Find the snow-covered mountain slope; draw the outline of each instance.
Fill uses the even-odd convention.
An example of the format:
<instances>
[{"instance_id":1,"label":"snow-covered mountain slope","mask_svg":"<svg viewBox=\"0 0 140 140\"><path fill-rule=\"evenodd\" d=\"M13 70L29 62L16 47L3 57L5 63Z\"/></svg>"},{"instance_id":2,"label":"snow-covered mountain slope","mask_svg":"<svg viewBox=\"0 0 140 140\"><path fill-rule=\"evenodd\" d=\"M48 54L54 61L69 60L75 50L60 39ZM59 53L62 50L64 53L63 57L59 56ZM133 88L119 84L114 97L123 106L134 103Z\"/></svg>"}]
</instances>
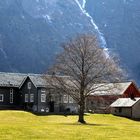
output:
<instances>
[{"instance_id":1,"label":"snow-covered mountain slope","mask_svg":"<svg viewBox=\"0 0 140 140\"><path fill-rule=\"evenodd\" d=\"M0 71L10 71L29 72L33 72L38 73L43 72L51 65L56 54L60 51L58 46L68 38L77 34L78 33L82 33L86 32L98 34L98 38L102 44L102 47L105 47L106 43L102 34L99 30L91 16L87 13L85 9L85 5L84 1L79 2L81 1L75 0L19 0L7 0L3 1L0 1L0 59L0 64L1 66Z\"/></svg>"},{"instance_id":2,"label":"snow-covered mountain slope","mask_svg":"<svg viewBox=\"0 0 140 140\"><path fill-rule=\"evenodd\" d=\"M86 9L93 18L94 16L94 20L106 39L107 44L108 48L109 48L118 53L121 59L122 64L127 68L131 77L136 80L140 83L140 0L86 0L88 1L86 7Z\"/></svg>"},{"instance_id":3,"label":"snow-covered mountain slope","mask_svg":"<svg viewBox=\"0 0 140 140\"><path fill-rule=\"evenodd\" d=\"M59 46L62 42L66 41L69 37L74 36L78 33L93 33L97 34L100 41L102 47L107 48L114 51L119 54L122 63L129 71L131 76L135 78L138 82L140 78L140 71L139 73L140 65L140 46L139 48L140 40L140 9L139 11L140 4L140 0L1 0L0 3L0 71L8 71L29 72L40 73L45 71L53 62L56 55L60 50Z\"/></svg>"}]
</instances>

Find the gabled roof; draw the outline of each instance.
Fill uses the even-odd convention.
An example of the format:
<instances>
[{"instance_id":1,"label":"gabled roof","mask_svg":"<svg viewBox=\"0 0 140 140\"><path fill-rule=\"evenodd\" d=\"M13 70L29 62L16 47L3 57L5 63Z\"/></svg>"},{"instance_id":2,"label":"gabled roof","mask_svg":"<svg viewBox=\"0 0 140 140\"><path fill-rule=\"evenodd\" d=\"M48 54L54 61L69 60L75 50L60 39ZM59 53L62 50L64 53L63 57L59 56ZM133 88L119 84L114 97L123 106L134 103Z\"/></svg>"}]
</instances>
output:
<instances>
[{"instance_id":1,"label":"gabled roof","mask_svg":"<svg viewBox=\"0 0 140 140\"><path fill-rule=\"evenodd\" d=\"M47 87L45 86L49 87L53 87L52 86L49 81L46 80L50 80L52 77L52 75L48 75L38 74L28 74L28 76L36 87ZM62 77L64 79L68 80L68 77L70 76L59 76L57 77ZM55 80L53 78L53 83L56 84Z\"/></svg>"},{"instance_id":2,"label":"gabled roof","mask_svg":"<svg viewBox=\"0 0 140 140\"><path fill-rule=\"evenodd\" d=\"M109 106L114 107L131 107L139 101L140 101L140 98L130 99L132 98L120 98L118 99Z\"/></svg>"},{"instance_id":3,"label":"gabled roof","mask_svg":"<svg viewBox=\"0 0 140 140\"><path fill-rule=\"evenodd\" d=\"M46 82L46 79L45 79L43 74L34 74L30 73L26 74L20 73L14 73L0 72L0 87L16 87L20 88L24 83L26 81L27 77L29 77L31 81L32 81L36 88L37 87L44 87L49 86L49 83ZM49 78L52 76L48 75ZM64 77L66 77L65 75Z\"/></svg>"},{"instance_id":4,"label":"gabled roof","mask_svg":"<svg viewBox=\"0 0 140 140\"><path fill-rule=\"evenodd\" d=\"M36 87L46 87L47 83L43 76L44 75L38 74L28 74L28 76Z\"/></svg>"},{"instance_id":5,"label":"gabled roof","mask_svg":"<svg viewBox=\"0 0 140 140\"><path fill-rule=\"evenodd\" d=\"M33 83L36 87L43 87L50 86L48 81L48 84L45 78L44 80L44 75L42 74L34 74L30 73L28 74L16 73L12 73L0 72L0 86L5 87L16 87L20 88L23 84L27 78L28 77L30 78ZM117 83L101 84L97 84L93 85L92 89L93 88L96 89L94 93L92 93L90 94L95 96L104 95L122 95L132 82L126 82L124 83ZM64 78L69 82L68 77L70 76L58 76ZM48 74L48 78L51 78L50 74L49 76ZM69 84L71 84L70 82Z\"/></svg>"},{"instance_id":6,"label":"gabled roof","mask_svg":"<svg viewBox=\"0 0 140 140\"><path fill-rule=\"evenodd\" d=\"M92 86L94 87L92 87L94 92L90 94L94 96L110 95L120 95L124 94L124 93L128 87L129 87L132 82L125 82L123 83L110 83L106 84L108 83L102 84L96 84Z\"/></svg>"},{"instance_id":7,"label":"gabled roof","mask_svg":"<svg viewBox=\"0 0 140 140\"><path fill-rule=\"evenodd\" d=\"M0 72L0 86L3 87L21 87L24 82L27 78L28 77L30 78L33 83L36 87L44 87L46 86L46 82L44 78L43 79L43 75L39 74L28 74L16 73L12 73Z\"/></svg>"},{"instance_id":8,"label":"gabled roof","mask_svg":"<svg viewBox=\"0 0 140 140\"><path fill-rule=\"evenodd\" d=\"M26 74L16 73L10 73L0 72L0 86L5 87L19 87L22 82L27 76Z\"/></svg>"}]
</instances>

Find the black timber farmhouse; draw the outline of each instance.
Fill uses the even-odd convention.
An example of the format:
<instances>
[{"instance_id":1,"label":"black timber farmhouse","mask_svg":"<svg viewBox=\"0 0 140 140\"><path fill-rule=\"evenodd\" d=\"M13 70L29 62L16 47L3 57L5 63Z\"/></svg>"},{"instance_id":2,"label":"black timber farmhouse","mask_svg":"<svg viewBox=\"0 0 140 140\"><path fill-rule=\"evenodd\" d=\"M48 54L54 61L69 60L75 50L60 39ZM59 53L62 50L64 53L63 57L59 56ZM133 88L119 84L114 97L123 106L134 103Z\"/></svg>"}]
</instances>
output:
<instances>
[{"instance_id":1,"label":"black timber farmhouse","mask_svg":"<svg viewBox=\"0 0 140 140\"><path fill-rule=\"evenodd\" d=\"M0 72L0 109L16 109L28 111L35 113L43 113L48 114L52 113L56 114L71 113L78 113L78 105L74 99L69 95L63 92L59 91L54 88L53 89L45 78L44 80L44 76L40 74L32 74L12 73L8 73ZM86 100L85 106L85 110L86 112L90 111L94 111L96 113L111 113L110 106L113 102L120 98L133 98L137 97L140 98L140 93L138 89L134 83L132 82L126 82L122 83L115 83L103 84L104 86L100 86L101 84L96 84L92 86L99 87L98 91L91 94ZM105 90L109 88L112 90Z\"/></svg>"},{"instance_id":2,"label":"black timber farmhouse","mask_svg":"<svg viewBox=\"0 0 140 140\"><path fill-rule=\"evenodd\" d=\"M76 113L78 110L78 106L71 96L60 93L59 93L53 89L48 87L47 89L46 84L47 86L46 81L41 74L31 74L11 73L5 73L1 72L0 75L0 109L19 109L33 112L34 113L58 113L63 112L61 113L67 112Z\"/></svg>"}]
</instances>

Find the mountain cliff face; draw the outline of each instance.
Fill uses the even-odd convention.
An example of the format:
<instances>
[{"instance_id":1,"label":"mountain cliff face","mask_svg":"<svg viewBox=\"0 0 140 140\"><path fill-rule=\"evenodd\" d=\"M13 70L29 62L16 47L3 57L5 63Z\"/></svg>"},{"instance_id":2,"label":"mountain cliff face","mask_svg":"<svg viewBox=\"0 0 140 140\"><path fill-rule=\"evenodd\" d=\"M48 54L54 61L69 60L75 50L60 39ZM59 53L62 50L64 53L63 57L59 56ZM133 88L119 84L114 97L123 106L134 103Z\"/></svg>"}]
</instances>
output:
<instances>
[{"instance_id":1,"label":"mountain cliff face","mask_svg":"<svg viewBox=\"0 0 140 140\"><path fill-rule=\"evenodd\" d=\"M37 73L44 72L52 63L55 56L60 50L59 45L63 42L69 37L74 35L78 33L87 32L97 32L90 20L90 18L85 15L81 10L77 2L73 0L50 0L52 1L46 0L5 0L0 2L0 60L0 71L10 71L29 72L33 72Z\"/></svg>"},{"instance_id":2,"label":"mountain cliff face","mask_svg":"<svg viewBox=\"0 0 140 140\"><path fill-rule=\"evenodd\" d=\"M119 54L122 63L129 71L132 77L134 76L136 80L140 79L140 58L139 54L140 50L139 43L140 45L140 9L139 11L140 4L140 0L73 0L5 0L0 2L0 71L26 72L30 72L39 73L44 72L52 64L57 53L61 51L59 47L61 43L66 41L70 37L75 35L78 33L96 33L101 43L101 47L107 47L112 50Z\"/></svg>"},{"instance_id":3,"label":"mountain cliff face","mask_svg":"<svg viewBox=\"0 0 140 140\"><path fill-rule=\"evenodd\" d=\"M107 47L112 50L119 54L121 61L124 66L129 72L130 76L136 80L140 83L140 8L139 10L140 5L140 1L138 0L92 0L88 0L86 7L87 10L94 19L94 20L99 28L102 32L103 33L107 43Z\"/></svg>"}]
</instances>

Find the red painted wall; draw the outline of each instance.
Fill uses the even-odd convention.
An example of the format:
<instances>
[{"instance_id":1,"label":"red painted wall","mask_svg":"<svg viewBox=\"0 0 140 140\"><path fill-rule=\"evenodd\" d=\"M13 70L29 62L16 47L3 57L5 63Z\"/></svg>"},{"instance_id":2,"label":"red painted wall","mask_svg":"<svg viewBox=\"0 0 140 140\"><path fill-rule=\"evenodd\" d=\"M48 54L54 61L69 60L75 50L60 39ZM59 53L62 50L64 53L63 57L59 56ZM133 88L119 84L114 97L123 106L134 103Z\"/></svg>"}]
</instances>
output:
<instances>
[{"instance_id":1,"label":"red painted wall","mask_svg":"<svg viewBox=\"0 0 140 140\"><path fill-rule=\"evenodd\" d=\"M127 98L131 98L131 96L136 97L140 97L140 93L138 89L134 83L132 82L128 88L126 90L122 96L123 97Z\"/></svg>"}]
</instances>

